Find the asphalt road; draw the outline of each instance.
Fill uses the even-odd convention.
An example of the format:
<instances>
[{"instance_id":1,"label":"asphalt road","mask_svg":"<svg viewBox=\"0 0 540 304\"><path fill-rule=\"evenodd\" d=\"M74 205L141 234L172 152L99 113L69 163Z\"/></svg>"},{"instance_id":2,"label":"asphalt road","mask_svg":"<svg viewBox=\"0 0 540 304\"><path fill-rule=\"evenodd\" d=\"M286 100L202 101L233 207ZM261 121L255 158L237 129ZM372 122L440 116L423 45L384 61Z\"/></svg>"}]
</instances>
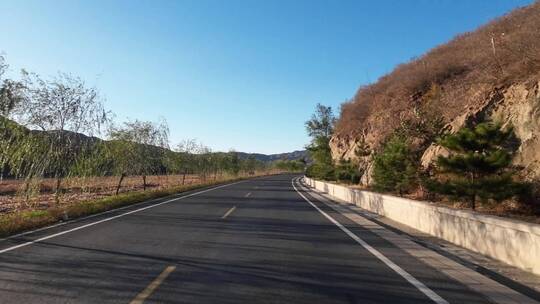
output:
<instances>
[{"instance_id":1,"label":"asphalt road","mask_svg":"<svg viewBox=\"0 0 540 304\"><path fill-rule=\"evenodd\" d=\"M409 255L384 239L354 223L304 192L314 205L307 202L292 186L293 175L283 175L249 180L206 191L194 191L188 197L151 202L0 242L0 303L7 303L487 303L486 298ZM353 236L360 237L367 247L360 244ZM339 224L334 223L321 213L325 213Z\"/></svg>"}]
</instances>

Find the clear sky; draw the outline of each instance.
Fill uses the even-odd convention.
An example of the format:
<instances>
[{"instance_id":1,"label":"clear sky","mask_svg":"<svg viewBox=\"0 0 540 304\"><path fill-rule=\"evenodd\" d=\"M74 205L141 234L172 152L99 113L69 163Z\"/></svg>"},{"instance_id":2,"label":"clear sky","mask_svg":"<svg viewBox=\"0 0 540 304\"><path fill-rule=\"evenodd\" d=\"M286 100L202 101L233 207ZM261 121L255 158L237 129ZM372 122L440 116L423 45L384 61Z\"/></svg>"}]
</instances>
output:
<instances>
[{"instance_id":1,"label":"clear sky","mask_svg":"<svg viewBox=\"0 0 540 304\"><path fill-rule=\"evenodd\" d=\"M0 51L6 55L13 76L21 67L48 77L61 70L80 76L90 84L98 87L106 99L106 107L116 113L118 120L133 119L156 120L162 116L169 122L172 144L184 138L196 138L215 150L235 150L249 152L276 153L302 149L308 141L303 124L310 116L317 102L333 106L338 114L340 103L352 97L360 85L374 81L394 67L465 31L469 31L497 16L532 2L523 0L413 0L374 1L290 0L284 1L262 0L124 1L0 0Z\"/></svg>"}]
</instances>

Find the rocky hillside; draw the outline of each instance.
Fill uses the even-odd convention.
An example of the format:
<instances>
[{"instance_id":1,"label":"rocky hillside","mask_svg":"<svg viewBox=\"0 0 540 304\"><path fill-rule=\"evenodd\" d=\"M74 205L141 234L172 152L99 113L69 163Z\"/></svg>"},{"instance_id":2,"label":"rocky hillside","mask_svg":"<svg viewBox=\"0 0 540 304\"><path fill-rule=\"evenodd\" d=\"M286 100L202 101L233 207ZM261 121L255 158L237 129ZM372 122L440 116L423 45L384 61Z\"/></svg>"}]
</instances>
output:
<instances>
[{"instance_id":1,"label":"rocky hillside","mask_svg":"<svg viewBox=\"0 0 540 304\"><path fill-rule=\"evenodd\" d=\"M540 1L529 6L518 9L487 24L472 32L460 35L448 43L437 47L420 57L399 66L389 74L382 77L375 83L360 88L355 96L343 106L331 144L333 159L356 159L364 171L362 182L369 185L373 153L379 149L386 139L398 129L412 128L413 142L421 151L423 167L429 167L437 155L444 152L434 144L436 134L442 131L455 131L465 125L471 125L481 120L490 119L513 125L521 143L514 160L515 164L523 167L522 174L528 178L540 178L540 30ZM369 153L358 153L359 147Z\"/></svg>"}]
</instances>

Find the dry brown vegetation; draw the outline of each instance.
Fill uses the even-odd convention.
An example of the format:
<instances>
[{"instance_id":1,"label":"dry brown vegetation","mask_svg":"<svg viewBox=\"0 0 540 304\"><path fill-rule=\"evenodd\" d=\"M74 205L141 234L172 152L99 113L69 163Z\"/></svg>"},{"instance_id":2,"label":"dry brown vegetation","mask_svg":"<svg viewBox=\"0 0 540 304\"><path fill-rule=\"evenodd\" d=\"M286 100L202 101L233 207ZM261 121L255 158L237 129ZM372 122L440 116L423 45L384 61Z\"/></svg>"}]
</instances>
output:
<instances>
[{"instance_id":1,"label":"dry brown vegetation","mask_svg":"<svg viewBox=\"0 0 540 304\"><path fill-rule=\"evenodd\" d=\"M26 210L42 210L47 209L55 205L54 196L55 179L43 179L36 182L34 186L35 187L34 194L27 198L22 190L25 185L24 180L5 180L0 183L0 214L13 213ZM119 177L111 176L105 177L69 178L64 181L64 191L60 198L60 205L72 205L85 201L89 201L114 196ZM147 177L147 190L158 190L174 188L183 185L183 175L156 175ZM142 177L138 176L125 177L121 192L129 192L142 191ZM200 184L205 181L198 175L187 175L185 181L185 186ZM215 177L208 177L206 181L212 181ZM217 176L220 181L225 176Z\"/></svg>"},{"instance_id":2,"label":"dry brown vegetation","mask_svg":"<svg viewBox=\"0 0 540 304\"><path fill-rule=\"evenodd\" d=\"M18 209L13 212L0 214L0 237L8 236L18 232L41 227L62 221L75 219L81 217L94 214L129 205L144 202L203 187L210 186L221 183L244 179L250 177L279 173L279 171L271 171L258 172L248 175L233 176L219 175L206 181L199 179L195 181L191 179L193 183L169 187L162 186L163 188L155 186L153 190L141 191L128 191L117 195L113 195L109 193L101 193L102 197L95 196L89 200L84 200L84 196L80 195L73 197L75 199L63 200L63 204L53 204L53 206L45 205L40 208L24 208ZM50 197L54 194L48 194L49 200L52 201Z\"/></svg>"},{"instance_id":3,"label":"dry brown vegetation","mask_svg":"<svg viewBox=\"0 0 540 304\"><path fill-rule=\"evenodd\" d=\"M260 176L283 173L283 170L271 169L270 170L256 171L249 174L242 174L234 176L225 174L219 174L215 176L210 176L205 179L197 175L190 175L183 184L183 177L179 175L149 176L147 180L147 191L142 191L141 177L134 176L127 178L125 190L115 196L115 189L116 181L114 177L90 178L86 179L76 178L66 180L66 192L62 194L59 204L55 203L53 187L54 180L50 179L41 180L38 184L42 189L28 201L22 196L18 195L17 188L25 184L18 181L3 181L0 186L0 208L4 208L0 213L0 237L8 236L18 232L41 227L62 221L74 219L137 203L145 202L183 192L222 183Z\"/></svg>"},{"instance_id":4,"label":"dry brown vegetation","mask_svg":"<svg viewBox=\"0 0 540 304\"><path fill-rule=\"evenodd\" d=\"M499 89L519 81L524 81L537 76L540 70L540 2L536 2L530 6L518 9L487 24L475 31L459 35L449 42L433 49L426 54L396 67L393 72L380 78L377 82L360 88L352 100L342 105L341 115L336 126L336 134L341 137L353 136L364 133L369 135L367 140L374 143L387 136L397 127L400 121L413 115L415 110L420 109L443 117L446 121L456 116L467 107L473 106ZM436 95L426 97L430 91L439 91Z\"/></svg>"}]
</instances>

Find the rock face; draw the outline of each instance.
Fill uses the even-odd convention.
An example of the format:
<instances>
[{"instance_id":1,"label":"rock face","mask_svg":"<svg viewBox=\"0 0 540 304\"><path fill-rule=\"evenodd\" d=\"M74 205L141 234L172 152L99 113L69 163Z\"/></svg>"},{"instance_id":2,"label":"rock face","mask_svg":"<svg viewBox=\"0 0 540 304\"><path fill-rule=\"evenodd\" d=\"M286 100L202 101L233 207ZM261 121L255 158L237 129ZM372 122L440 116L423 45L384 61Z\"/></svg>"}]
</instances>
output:
<instances>
[{"instance_id":1,"label":"rock face","mask_svg":"<svg viewBox=\"0 0 540 304\"><path fill-rule=\"evenodd\" d=\"M494 121L500 122L504 125L512 125L517 136L520 140L521 144L514 158L514 164L523 168L522 172L523 176L532 179L540 178L540 95L539 90L540 82L529 84L522 83L510 86L503 92L500 99L486 103L478 112L467 112L459 116L455 119L447 127L450 132L455 132L462 127L475 121L486 117ZM424 153L421 161L424 168L426 168L433 163L437 156L445 152L442 148L432 144Z\"/></svg>"},{"instance_id":2,"label":"rock face","mask_svg":"<svg viewBox=\"0 0 540 304\"><path fill-rule=\"evenodd\" d=\"M352 99L342 105L339 119L336 125L335 134L330 143L334 159L354 159L364 174L361 182L369 185L373 157L389 137L397 132L409 139L413 150L418 153L423 167L430 168L437 156L447 152L434 144L436 137L442 132L455 132L464 126L472 126L480 121L494 120L507 125L512 125L521 143L513 161L515 165L524 168L521 172L524 178L540 180L540 33L540 1L527 6L517 9L492 21L472 32L462 34L451 40L406 63L399 65L390 73L381 77L374 83L361 87ZM356 151L358 147L371 152L370 157Z\"/></svg>"},{"instance_id":3,"label":"rock face","mask_svg":"<svg viewBox=\"0 0 540 304\"><path fill-rule=\"evenodd\" d=\"M515 132L521 143L515 155L514 164L522 168L522 176L528 179L540 179L540 80L517 83L504 88L495 88L491 91L475 96L485 96L484 100L470 97L470 103L466 104L460 114L449 118L449 122L444 127L445 131L455 132L464 126L470 126L476 122L488 119L500 122L504 125L512 125ZM357 157L355 152L363 137L370 148L374 150L379 149L384 137L380 136L373 138L364 133L355 137L350 136L344 137L337 136L333 137L330 143L334 160L348 159L357 161L363 174L361 183L365 185L371 184L372 156ZM423 153L421 163L424 168L429 168L438 156L448 152L432 142Z\"/></svg>"}]
</instances>

